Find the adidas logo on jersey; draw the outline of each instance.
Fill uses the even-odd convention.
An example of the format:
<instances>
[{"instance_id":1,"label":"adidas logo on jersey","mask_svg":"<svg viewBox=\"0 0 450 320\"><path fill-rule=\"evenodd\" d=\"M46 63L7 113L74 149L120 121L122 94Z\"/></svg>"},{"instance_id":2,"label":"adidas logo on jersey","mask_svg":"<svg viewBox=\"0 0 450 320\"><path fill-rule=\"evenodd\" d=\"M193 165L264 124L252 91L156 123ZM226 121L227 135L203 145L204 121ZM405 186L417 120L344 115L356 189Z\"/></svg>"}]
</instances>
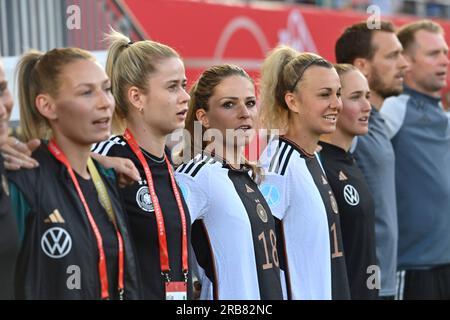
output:
<instances>
[{"instance_id":1,"label":"adidas logo on jersey","mask_svg":"<svg viewBox=\"0 0 450 320\"><path fill-rule=\"evenodd\" d=\"M44 223L65 223L65 221L61 215L58 209L55 209L44 221Z\"/></svg>"},{"instance_id":2,"label":"adidas logo on jersey","mask_svg":"<svg viewBox=\"0 0 450 320\"><path fill-rule=\"evenodd\" d=\"M247 193L252 193L255 191L251 188L246 184L245 183Z\"/></svg>"},{"instance_id":3,"label":"adidas logo on jersey","mask_svg":"<svg viewBox=\"0 0 450 320\"><path fill-rule=\"evenodd\" d=\"M348 180L347 176L341 171L339 173L339 181L344 181Z\"/></svg>"}]
</instances>

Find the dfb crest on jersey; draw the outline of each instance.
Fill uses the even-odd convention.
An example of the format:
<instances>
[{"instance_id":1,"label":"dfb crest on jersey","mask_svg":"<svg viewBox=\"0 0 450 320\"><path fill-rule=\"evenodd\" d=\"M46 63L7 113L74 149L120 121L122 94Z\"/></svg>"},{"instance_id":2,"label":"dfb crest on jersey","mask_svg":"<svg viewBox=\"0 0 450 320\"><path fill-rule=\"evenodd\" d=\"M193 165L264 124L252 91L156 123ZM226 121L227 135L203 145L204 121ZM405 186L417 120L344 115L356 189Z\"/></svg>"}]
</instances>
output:
<instances>
[{"instance_id":1,"label":"dfb crest on jersey","mask_svg":"<svg viewBox=\"0 0 450 320\"><path fill-rule=\"evenodd\" d=\"M338 207L337 202L332 191L329 191L329 195L332 209L335 214L338 214Z\"/></svg>"},{"instance_id":2,"label":"dfb crest on jersey","mask_svg":"<svg viewBox=\"0 0 450 320\"><path fill-rule=\"evenodd\" d=\"M57 259L61 258L65 256L70 252L72 245L72 240L70 235L65 229L58 227L54 227L47 230L43 235L41 239L41 247L44 252L48 257L52 258Z\"/></svg>"},{"instance_id":3,"label":"dfb crest on jersey","mask_svg":"<svg viewBox=\"0 0 450 320\"><path fill-rule=\"evenodd\" d=\"M136 201L140 208L145 211L148 212L153 212L154 210L153 204L151 198L148 187L147 186L143 186L137 191L136 196Z\"/></svg>"},{"instance_id":4,"label":"dfb crest on jersey","mask_svg":"<svg viewBox=\"0 0 450 320\"><path fill-rule=\"evenodd\" d=\"M259 217L264 223L267 223L268 221L268 217L267 213L262 204L258 203L256 207L256 210Z\"/></svg>"}]
</instances>

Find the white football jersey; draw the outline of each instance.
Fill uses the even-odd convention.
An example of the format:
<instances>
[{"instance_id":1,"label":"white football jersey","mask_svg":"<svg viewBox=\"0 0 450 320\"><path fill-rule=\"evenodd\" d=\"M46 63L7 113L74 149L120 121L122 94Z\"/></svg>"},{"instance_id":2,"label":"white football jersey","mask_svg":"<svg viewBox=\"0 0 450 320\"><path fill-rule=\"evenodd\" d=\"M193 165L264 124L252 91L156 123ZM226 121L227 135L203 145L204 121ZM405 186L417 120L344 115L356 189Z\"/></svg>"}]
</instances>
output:
<instances>
[{"instance_id":1,"label":"white football jersey","mask_svg":"<svg viewBox=\"0 0 450 320\"><path fill-rule=\"evenodd\" d=\"M329 229L326 210L320 193L306 165L298 150L288 143L277 139L272 139L261 156L260 160L265 172L265 176L260 188L275 217L280 220L283 237L285 249L287 263L282 273L287 289L288 298L303 300L307 299L322 300L332 299L332 288L330 246Z\"/></svg>"},{"instance_id":2,"label":"white football jersey","mask_svg":"<svg viewBox=\"0 0 450 320\"><path fill-rule=\"evenodd\" d=\"M283 298L281 286L279 263L274 220L269 207L246 169L236 170L223 163L207 156L198 155L193 160L180 166L176 172L176 178L188 206L192 221L198 220L192 224L192 242L198 263L202 269L199 276L203 277L201 299L253 299L271 300Z\"/></svg>"}]
</instances>

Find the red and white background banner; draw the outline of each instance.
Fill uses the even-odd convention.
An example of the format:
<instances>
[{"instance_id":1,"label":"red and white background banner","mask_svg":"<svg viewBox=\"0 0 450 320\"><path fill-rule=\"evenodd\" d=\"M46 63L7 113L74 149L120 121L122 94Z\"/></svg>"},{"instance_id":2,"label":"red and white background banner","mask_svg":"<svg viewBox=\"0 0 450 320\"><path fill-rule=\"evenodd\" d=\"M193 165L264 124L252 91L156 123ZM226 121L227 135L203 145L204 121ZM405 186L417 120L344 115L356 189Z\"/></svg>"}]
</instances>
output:
<instances>
[{"instance_id":1,"label":"red and white background banner","mask_svg":"<svg viewBox=\"0 0 450 320\"><path fill-rule=\"evenodd\" d=\"M224 62L234 63L243 67L253 76L257 77L260 65L267 51L281 43L290 45L298 50L315 52L334 63L334 46L337 39L347 26L367 19L370 15L351 11L330 10L308 6L275 4L271 2L256 2L241 5L235 4L229 5L200 1L172 0L121 0L124 6L133 19L150 39L164 43L176 49L185 60L189 82L194 81L200 72L211 65ZM381 19L391 20L396 26L419 19L416 17L405 16L399 17L381 16ZM438 21L446 31L447 42L450 43L450 21Z\"/></svg>"}]
</instances>

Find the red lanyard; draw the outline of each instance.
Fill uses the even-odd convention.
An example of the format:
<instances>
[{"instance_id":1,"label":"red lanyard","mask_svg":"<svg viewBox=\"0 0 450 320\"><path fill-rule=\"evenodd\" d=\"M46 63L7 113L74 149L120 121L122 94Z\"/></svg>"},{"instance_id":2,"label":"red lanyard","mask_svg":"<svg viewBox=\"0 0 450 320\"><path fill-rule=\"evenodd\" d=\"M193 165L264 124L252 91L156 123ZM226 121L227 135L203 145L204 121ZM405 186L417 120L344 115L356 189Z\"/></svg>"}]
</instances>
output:
<instances>
[{"instance_id":1,"label":"red lanyard","mask_svg":"<svg viewBox=\"0 0 450 320\"><path fill-rule=\"evenodd\" d=\"M169 274L170 268L164 219L159 201L157 197L151 171L145 158L138 144L129 129L125 129L124 136L132 150L139 160L144 170L149 190L155 213L157 224L160 255L160 262L162 274L164 275L167 282L170 282ZM177 187L171 165L166 155L164 153L164 157L167 165L173 191L178 207L181 219L182 227L182 270L185 276L185 280L187 280L188 266L187 232L187 226L185 213L180 194Z\"/></svg>"},{"instance_id":2,"label":"red lanyard","mask_svg":"<svg viewBox=\"0 0 450 320\"><path fill-rule=\"evenodd\" d=\"M98 265L101 287L101 299L108 299L109 297L106 259L103 246L103 242L101 234L93 217L89 207L80 187L73 170L68 160L64 154L59 148L54 140L51 140L48 145L49 150L57 160L64 164L67 169L76 189L80 199L85 209L87 216L96 238L99 255L99 260ZM119 267L118 284L119 298L122 299L124 290L124 277L123 273L124 257L123 240L119 230L116 224L114 224L117 233L119 257Z\"/></svg>"}]
</instances>

